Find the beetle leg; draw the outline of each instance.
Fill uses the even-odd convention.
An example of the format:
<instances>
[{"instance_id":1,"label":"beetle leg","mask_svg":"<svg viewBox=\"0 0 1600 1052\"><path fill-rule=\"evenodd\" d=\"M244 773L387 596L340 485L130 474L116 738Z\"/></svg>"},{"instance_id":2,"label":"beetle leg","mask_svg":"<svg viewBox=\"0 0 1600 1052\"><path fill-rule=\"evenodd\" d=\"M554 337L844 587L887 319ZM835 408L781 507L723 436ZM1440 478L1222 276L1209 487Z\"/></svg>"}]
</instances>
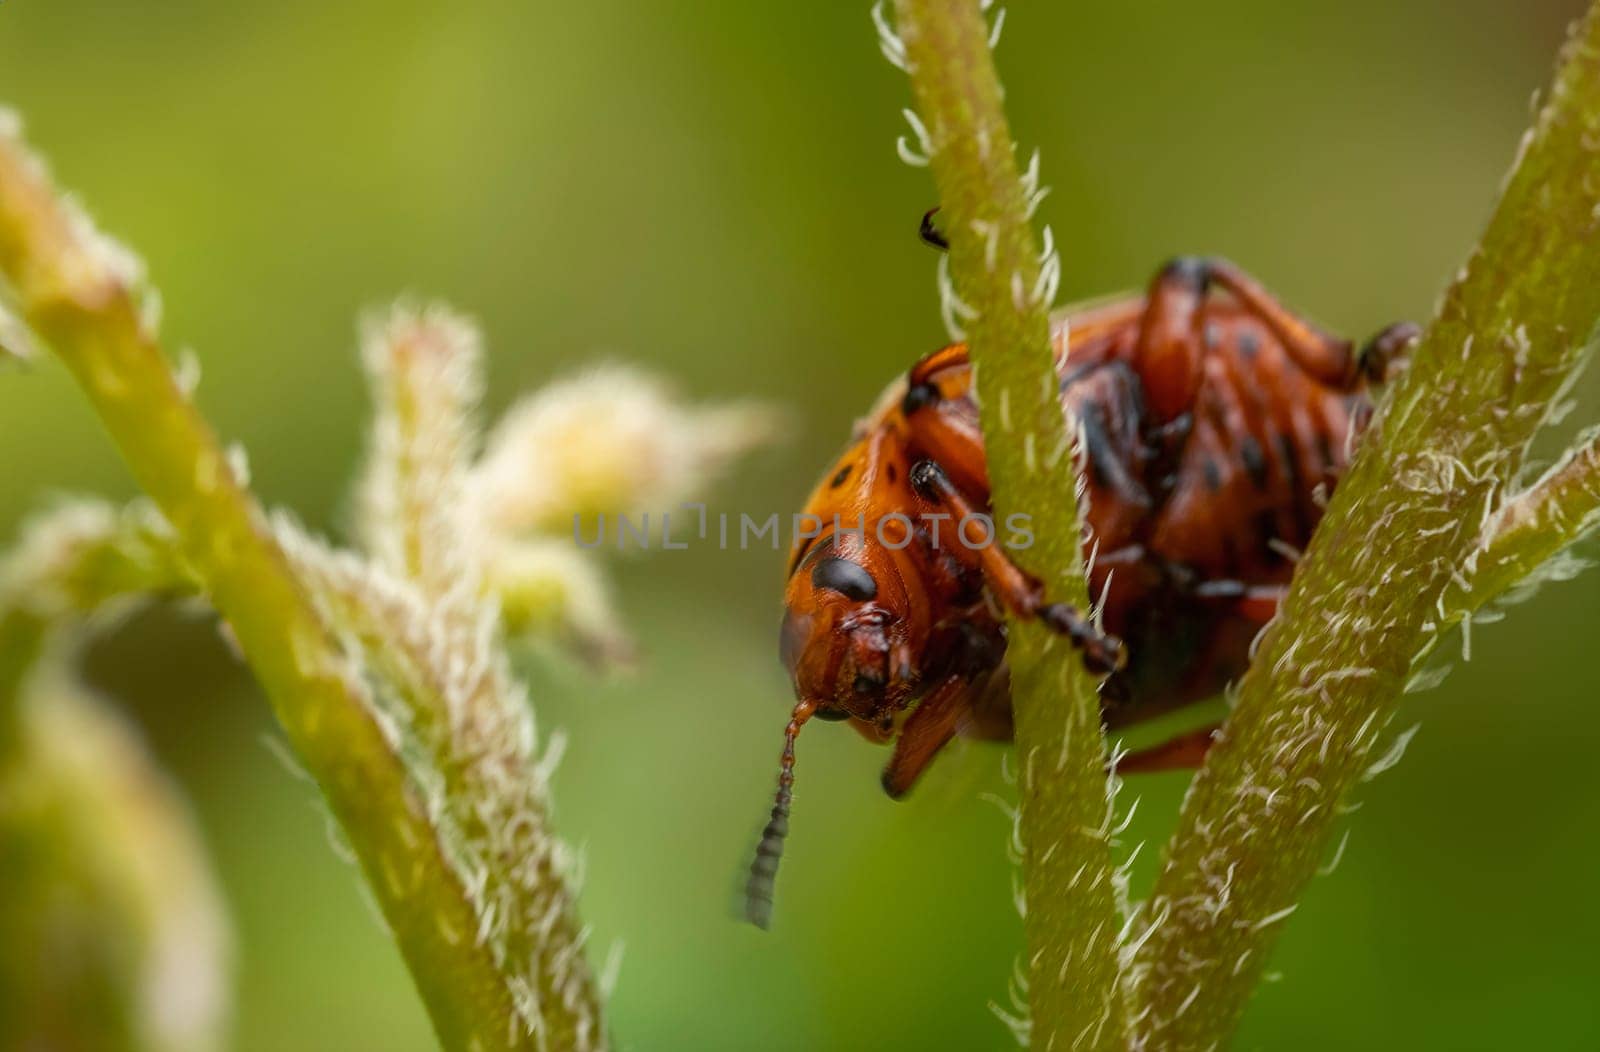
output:
<instances>
[{"instance_id":1,"label":"beetle leg","mask_svg":"<svg viewBox=\"0 0 1600 1052\"><path fill-rule=\"evenodd\" d=\"M969 688L967 709L968 717L958 731L962 736L982 741L1011 741L1014 734L1014 724L1008 667L1002 662L998 667L972 682Z\"/></svg>"},{"instance_id":2,"label":"beetle leg","mask_svg":"<svg viewBox=\"0 0 1600 1052\"><path fill-rule=\"evenodd\" d=\"M1222 724L1218 723L1179 735L1153 746L1127 753L1116 762L1117 774L1145 773L1198 768L1202 763Z\"/></svg>"},{"instance_id":3,"label":"beetle leg","mask_svg":"<svg viewBox=\"0 0 1600 1052\"><path fill-rule=\"evenodd\" d=\"M988 586L1014 616L1037 619L1057 633L1067 637L1082 653L1085 664L1095 675L1106 675L1123 667L1127 660L1121 641L1101 631L1070 604L1047 602L1042 585L1013 562L991 535L973 550ZM969 544L960 534L960 523L979 512L936 462L925 459L914 464L910 476L911 487L921 496L946 509L955 522L958 543Z\"/></svg>"},{"instance_id":4,"label":"beetle leg","mask_svg":"<svg viewBox=\"0 0 1600 1052\"><path fill-rule=\"evenodd\" d=\"M1420 338L1422 330L1419 325L1409 322L1400 322L1389 325L1371 338L1357 354L1358 369L1369 382L1382 383L1389 381L1401 370L1411 346Z\"/></svg>"},{"instance_id":5,"label":"beetle leg","mask_svg":"<svg viewBox=\"0 0 1600 1052\"><path fill-rule=\"evenodd\" d=\"M949 247L948 241L935 225L933 217L941 209L938 205L923 214L919 228L919 236L927 245L942 251L947 251Z\"/></svg>"},{"instance_id":6,"label":"beetle leg","mask_svg":"<svg viewBox=\"0 0 1600 1052\"><path fill-rule=\"evenodd\" d=\"M1265 625L1274 616L1281 601L1287 593L1287 585L1251 585L1240 581L1225 579L1202 581L1192 588L1192 594L1199 598L1224 601L1231 605L1234 613L1246 620Z\"/></svg>"},{"instance_id":7,"label":"beetle leg","mask_svg":"<svg viewBox=\"0 0 1600 1052\"><path fill-rule=\"evenodd\" d=\"M1164 424L1177 419L1192 408L1201 384L1203 347L1200 315L1211 272L1206 261L1187 257L1171 261L1158 272L1150 287L1137 343L1135 365L1145 389L1155 424Z\"/></svg>"},{"instance_id":8,"label":"beetle leg","mask_svg":"<svg viewBox=\"0 0 1600 1052\"><path fill-rule=\"evenodd\" d=\"M1284 307L1271 293L1235 265L1221 258L1181 256L1165 265L1151 284L1145 324L1140 337L1141 370L1149 384L1153 373L1172 366L1186 387L1188 398L1163 415L1165 419L1189 407L1199 383L1204 342L1200 319L1206 296L1213 286L1225 290L1250 314L1268 327L1302 369L1327 386L1345 389L1354 387L1360 375L1350 341L1329 335Z\"/></svg>"},{"instance_id":9,"label":"beetle leg","mask_svg":"<svg viewBox=\"0 0 1600 1052\"><path fill-rule=\"evenodd\" d=\"M1200 280L1225 290L1243 307L1273 331L1290 355L1302 369L1327 386L1348 390L1356 387L1361 376L1351 341L1330 335L1286 308L1263 286L1239 268L1224 259L1209 258L1197 261Z\"/></svg>"},{"instance_id":10,"label":"beetle leg","mask_svg":"<svg viewBox=\"0 0 1600 1052\"><path fill-rule=\"evenodd\" d=\"M951 677L937 686L922 699L907 718L896 741L892 755L882 774L882 785L888 796L897 799L903 797L933 758L955 735L967 718L970 705L967 681L960 677Z\"/></svg>"},{"instance_id":11,"label":"beetle leg","mask_svg":"<svg viewBox=\"0 0 1600 1052\"><path fill-rule=\"evenodd\" d=\"M907 372L907 389L922 388L918 395L912 396L913 402L904 407L908 413L919 406L940 400L944 396L936 382L940 374L948 370L964 368L970 361L966 345L958 343L948 345L926 356L913 365Z\"/></svg>"},{"instance_id":12,"label":"beetle leg","mask_svg":"<svg viewBox=\"0 0 1600 1052\"><path fill-rule=\"evenodd\" d=\"M951 465L947 477L953 473L953 485L967 490L986 491L988 483L982 435L976 420L963 414L953 413L940 406L943 396L934 382L919 377L915 369L909 377L910 382L902 406L911 434L911 446L913 453L940 465Z\"/></svg>"},{"instance_id":13,"label":"beetle leg","mask_svg":"<svg viewBox=\"0 0 1600 1052\"><path fill-rule=\"evenodd\" d=\"M1104 544L1116 544L1134 532L1151 507L1153 498L1141 475L1145 458L1139 420L1143 413L1138 378L1124 362L1095 363L1077 373L1070 382L1078 408L1084 462L1095 503L1108 510L1097 523L1097 533ZM910 449L942 466L955 486L967 493L988 490L982 434L977 421L971 412L951 410L936 380L941 356L932 356L933 368L921 364L911 370L901 408L910 432Z\"/></svg>"},{"instance_id":14,"label":"beetle leg","mask_svg":"<svg viewBox=\"0 0 1600 1052\"><path fill-rule=\"evenodd\" d=\"M1339 390L1354 390L1364 381L1383 381L1421 330L1406 322L1385 328L1357 354L1350 341L1330 335L1283 306L1268 290L1232 263L1218 258L1180 257L1164 266L1152 283L1139 344L1139 368L1160 421L1172 420L1189 408L1199 388L1205 344L1200 320L1206 295L1212 287L1224 289L1245 310L1270 329L1299 367L1323 384Z\"/></svg>"}]
</instances>

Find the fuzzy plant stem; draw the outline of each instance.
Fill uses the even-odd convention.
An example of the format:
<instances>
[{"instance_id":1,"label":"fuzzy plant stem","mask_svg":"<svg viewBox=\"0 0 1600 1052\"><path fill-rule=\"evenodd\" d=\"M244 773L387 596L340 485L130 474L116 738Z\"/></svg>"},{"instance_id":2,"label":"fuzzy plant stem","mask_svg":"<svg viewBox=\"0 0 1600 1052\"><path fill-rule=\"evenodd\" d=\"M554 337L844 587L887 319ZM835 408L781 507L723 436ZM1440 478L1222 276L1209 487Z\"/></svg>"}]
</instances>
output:
<instances>
[{"instance_id":1,"label":"fuzzy plant stem","mask_svg":"<svg viewBox=\"0 0 1600 1052\"><path fill-rule=\"evenodd\" d=\"M408 703L403 713L435 779L441 817L449 815L455 861L474 889L478 941L489 948L516 991L519 1009L550 1046L584 1052L605 1048L609 1039L600 1016L598 983L583 953L586 934L578 921L565 850L550 829L549 773L563 746L555 736L538 755L532 705L510 670L498 609L485 578L483 526L465 490L478 445L475 418L482 389L482 344L474 325L443 308L396 307L384 318L369 319L362 353L373 383L377 412L368 466L360 489L359 528L371 561L321 558L313 545L290 543L291 554L319 587L333 620L358 635Z\"/></svg>"},{"instance_id":2,"label":"fuzzy plant stem","mask_svg":"<svg viewBox=\"0 0 1600 1052\"><path fill-rule=\"evenodd\" d=\"M1274 944L1319 866L1350 790L1375 768L1374 755L1415 661L1472 602L1472 578L1494 569L1483 557L1484 538L1523 472L1528 443L1558 405L1582 358L1600 307L1600 9L1593 8L1572 30L1550 87L1479 245L1444 295L1434 320L1337 491L1294 578L1290 594L1261 641L1226 727L1189 792L1145 915L1154 926L1138 957L1144 1013L1139 1033L1146 1047L1177 1051L1218 1048L1231 1035ZM1500 542L1515 562L1528 566L1539 553L1513 526Z\"/></svg>"},{"instance_id":3,"label":"fuzzy plant stem","mask_svg":"<svg viewBox=\"0 0 1600 1052\"><path fill-rule=\"evenodd\" d=\"M120 511L101 502L74 501L29 521L15 549L0 558L0 758L16 742L20 702L25 682L35 673L52 635L67 634L118 600L192 594L195 582L180 561L166 523L142 500Z\"/></svg>"},{"instance_id":4,"label":"fuzzy plant stem","mask_svg":"<svg viewBox=\"0 0 1600 1052\"><path fill-rule=\"evenodd\" d=\"M1031 516L1036 543L1016 557L1044 581L1050 597L1087 609L1075 465L1059 400L1048 319L1054 258L1042 258L1029 222L1038 191L1020 178L989 42L990 33L977 0L896 0L897 32L884 47L910 74L941 209L940 221L949 244L947 310L965 329L975 373L996 515L1023 511ZM1015 714L1031 1042L1035 1048L1109 1049L1126 1047L1126 1015L1119 977L1117 872L1113 862L1106 750L1096 686L1072 648L1034 622L1012 623L1008 646Z\"/></svg>"},{"instance_id":5,"label":"fuzzy plant stem","mask_svg":"<svg viewBox=\"0 0 1600 1052\"><path fill-rule=\"evenodd\" d=\"M226 921L192 821L129 728L74 676L69 666L82 645L118 611L151 597L193 596L197 584L178 559L171 531L145 500L120 510L102 501L70 500L28 520L15 547L0 558L0 858L0 1019L0 1048L136 1048L150 1052L193 1052L219 1047L230 972Z\"/></svg>"},{"instance_id":6,"label":"fuzzy plant stem","mask_svg":"<svg viewBox=\"0 0 1600 1052\"><path fill-rule=\"evenodd\" d=\"M268 695L291 745L320 786L360 862L447 1049L536 1048L535 1038L520 1024L515 995L490 950L475 937L480 924L460 875L448 862L424 794L403 761L397 729L384 716L375 692L384 689L337 640L276 540L266 517L160 352L149 315L135 295L137 271L73 209L64 204L13 128L0 127L0 267L32 328L53 348L83 388L139 482L171 523L186 557ZM558 1033L566 1006L558 1002L545 1006Z\"/></svg>"},{"instance_id":7,"label":"fuzzy plant stem","mask_svg":"<svg viewBox=\"0 0 1600 1052\"><path fill-rule=\"evenodd\" d=\"M1572 449L1532 487L1503 503L1485 527L1475 571L1469 579L1464 608L1469 613L1495 601L1523 581L1534 578L1570 545L1592 534L1600 524L1600 435L1593 434Z\"/></svg>"}]
</instances>

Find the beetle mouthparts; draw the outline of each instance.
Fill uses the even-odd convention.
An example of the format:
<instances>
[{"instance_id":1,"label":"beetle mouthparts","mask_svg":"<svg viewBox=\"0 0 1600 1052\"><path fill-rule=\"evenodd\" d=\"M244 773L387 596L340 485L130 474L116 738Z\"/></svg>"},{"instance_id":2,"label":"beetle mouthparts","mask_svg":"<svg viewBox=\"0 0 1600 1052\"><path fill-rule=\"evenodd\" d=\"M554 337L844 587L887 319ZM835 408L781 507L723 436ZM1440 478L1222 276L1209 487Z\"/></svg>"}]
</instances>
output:
<instances>
[{"instance_id":1,"label":"beetle mouthparts","mask_svg":"<svg viewBox=\"0 0 1600 1052\"><path fill-rule=\"evenodd\" d=\"M745 917L751 923L764 930L770 927L776 876L788 828L795 764L795 743L800 729L816 710L816 704L807 698L796 703L785 732L785 742L781 758L778 786L769 820L758 844L746 886Z\"/></svg>"}]
</instances>

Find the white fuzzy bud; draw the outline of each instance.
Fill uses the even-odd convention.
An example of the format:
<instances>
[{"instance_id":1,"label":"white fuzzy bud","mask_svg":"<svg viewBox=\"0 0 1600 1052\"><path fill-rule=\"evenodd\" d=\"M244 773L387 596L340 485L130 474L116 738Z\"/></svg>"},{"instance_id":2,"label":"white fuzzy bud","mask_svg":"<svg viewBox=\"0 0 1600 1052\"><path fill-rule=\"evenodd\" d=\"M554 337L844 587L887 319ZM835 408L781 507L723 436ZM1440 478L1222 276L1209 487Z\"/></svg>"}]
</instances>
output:
<instances>
[{"instance_id":1,"label":"white fuzzy bud","mask_svg":"<svg viewBox=\"0 0 1600 1052\"><path fill-rule=\"evenodd\" d=\"M777 430L775 414L769 408L748 404L690 408L672 397L660 382L639 372L618 366L608 366L550 385L514 405L490 434L486 454L474 473L473 495L483 522L492 533L503 536L536 531L571 533L575 516L586 519L603 514L670 511L702 489L737 456L770 439Z\"/></svg>"},{"instance_id":2,"label":"white fuzzy bud","mask_svg":"<svg viewBox=\"0 0 1600 1052\"><path fill-rule=\"evenodd\" d=\"M377 409L367 467L359 488L359 524L364 544L379 565L391 572L417 581L428 596L436 598L456 592L469 602L475 594L476 557L466 544L464 491L478 442L474 421L481 390L482 342L475 324L441 305L418 307L403 302L365 319L362 328L362 358L371 379Z\"/></svg>"}]
</instances>

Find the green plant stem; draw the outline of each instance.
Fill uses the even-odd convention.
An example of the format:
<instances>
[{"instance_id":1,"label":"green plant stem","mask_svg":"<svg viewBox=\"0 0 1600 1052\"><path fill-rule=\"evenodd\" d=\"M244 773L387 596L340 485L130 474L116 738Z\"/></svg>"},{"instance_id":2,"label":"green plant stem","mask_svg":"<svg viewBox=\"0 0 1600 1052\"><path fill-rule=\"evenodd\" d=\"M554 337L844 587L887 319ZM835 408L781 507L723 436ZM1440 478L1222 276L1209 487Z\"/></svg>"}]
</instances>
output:
<instances>
[{"instance_id":1,"label":"green plant stem","mask_svg":"<svg viewBox=\"0 0 1600 1052\"><path fill-rule=\"evenodd\" d=\"M16 545L0 559L0 855L8 860L0 869L0 1047L214 1048L227 985L226 922L192 821L130 729L67 670L68 660L99 616L139 599L194 594L197 584L179 559L170 529L144 500L121 510L101 501L71 500L28 520ZM177 953L198 978L168 999L150 997ZM72 886L72 908L59 909L62 886ZM73 953L49 952L71 943Z\"/></svg>"},{"instance_id":2,"label":"green plant stem","mask_svg":"<svg viewBox=\"0 0 1600 1052\"><path fill-rule=\"evenodd\" d=\"M1146 1047L1175 1050L1216 1048L1232 1033L1278 935L1318 867L1347 794L1366 773L1414 661L1453 619L1440 605L1454 579L1469 574L1487 519L1517 477L1529 442L1573 374L1600 309L1600 15L1593 9L1574 29L1541 109L1479 246L1455 282L1337 492L1241 687L1236 708L1192 787L1147 910L1153 929L1139 956Z\"/></svg>"},{"instance_id":3,"label":"green plant stem","mask_svg":"<svg viewBox=\"0 0 1600 1052\"><path fill-rule=\"evenodd\" d=\"M1574 542L1590 535L1600 522L1600 437L1592 437L1572 450L1554 467L1529 489L1504 503L1485 528L1481 554L1468 578L1470 588L1465 605L1470 611L1481 608L1532 576Z\"/></svg>"},{"instance_id":4,"label":"green plant stem","mask_svg":"<svg viewBox=\"0 0 1600 1052\"><path fill-rule=\"evenodd\" d=\"M485 525L476 520L465 490L477 443L473 422L483 387L481 342L472 324L438 306L419 310L398 305L383 321L369 320L363 355L373 382L376 412L358 525L372 558L339 557L306 540L285 541L304 580L313 581L330 619L361 641L406 705L403 714L437 784L438 809L451 817L453 855L476 891L477 937L522 992L523 1012L544 1020L548 1044L577 1052L604 1048L609 1041L600 1012L600 993L584 952L584 935L549 818L548 763L537 755L533 711L522 686L511 673L498 613L484 577Z\"/></svg>"},{"instance_id":5,"label":"green plant stem","mask_svg":"<svg viewBox=\"0 0 1600 1052\"><path fill-rule=\"evenodd\" d=\"M142 501L120 511L100 502L71 502L28 522L15 548L0 559L0 756L17 741L19 702L24 684L36 669L52 636L71 632L115 600L192 593L196 584L179 560L166 525Z\"/></svg>"},{"instance_id":6,"label":"green plant stem","mask_svg":"<svg viewBox=\"0 0 1600 1052\"><path fill-rule=\"evenodd\" d=\"M172 524L187 558L259 679L294 750L316 779L353 847L432 1016L441 1041L448 1049L533 1047L533 1037L517 1027L514 997L488 950L474 939L477 921L461 881L444 857L420 787L410 778L392 728L380 716L371 684L331 634L276 542L264 514L239 480L218 441L187 397L160 351L131 288L131 276L85 224L64 209L44 173L16 138L0 135L0 268L16 290L25 318L74 373L139 482Z\"/></svg>"},{"instance_id":7,"label":"green plant stem","mask_svg":"<svg viewBox=\"0 0 1600 1052\"><path fill-rule=\"evenodd\" d=\"M989 30L975 0L897 0L898 26L939 194L954 289L966 306L968 344L976 375L996 515L1017 511L1030 513L1037 543L1017 556L1040 578L1053 598L1087 608L1075 471L1058 397L1046 298L1037 292L1041 263L988 41ZM1032 622L1015 622L1008 643L1019 767L1020 817L1032 1044L1038 1048L1125 1048L1127 1024L1119 980L1118 904L1108 818L1107 755L1096 688L1071 647Z\"/></svg>"}]
</instances>

